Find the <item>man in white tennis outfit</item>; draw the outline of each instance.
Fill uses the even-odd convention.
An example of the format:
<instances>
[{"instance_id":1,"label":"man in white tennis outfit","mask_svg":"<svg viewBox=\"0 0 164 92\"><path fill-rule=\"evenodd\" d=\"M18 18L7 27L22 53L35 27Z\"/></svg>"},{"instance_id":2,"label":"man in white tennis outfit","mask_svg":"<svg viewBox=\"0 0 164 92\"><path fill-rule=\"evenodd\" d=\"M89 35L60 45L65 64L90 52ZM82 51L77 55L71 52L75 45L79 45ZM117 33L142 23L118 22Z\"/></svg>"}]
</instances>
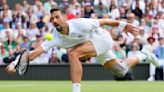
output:
<instances>
[{"instance_id":1,"label":"man in white tennis outfit","mask_svg":"<svg viewBox=\"0 0 164 92\"><path fill-rule=\"evenodd\" d=\"M126 61L118 62L114 54L112 53L113 41L110 34L105 30L101 29L100 26L107 25L115 27L120 27L125 29L125 32L129 32L135 36L137 36L139 33L138 29L132 25L124 22L114 20L106 19L88 19L82 18L74 19L67 21L66 14L58 8L54 8L50 11L51 13L51 17L50 19L55 28L53 32L54 39L50 41L46 40L46 41L42 43L42 45L34 50L30 51L29 57L31 62L31 60L32 60L44 52L47 51L54 46L63 48L67 48L68 56L69 57L70 69L72 84L72 92L80 92L80 87L81 87L80 83L82 78L82 66L80 60L80 58L93 57L97 57L97 58L101 65L108 69L110 69L113 74L119 77L121 77L125 76L129 68L134 66L139 63L145 60L147 60L158 66L158 64L156 60L156 58L152 53L151 49L147 48L149 47L144 47L142 50L143 53L141 53L134 57L130 57L125 60ZM8 65L6 69L8 73L13 73L16 65L18 63L13 61L10 65Z\"/></svg>"}]
</instances>

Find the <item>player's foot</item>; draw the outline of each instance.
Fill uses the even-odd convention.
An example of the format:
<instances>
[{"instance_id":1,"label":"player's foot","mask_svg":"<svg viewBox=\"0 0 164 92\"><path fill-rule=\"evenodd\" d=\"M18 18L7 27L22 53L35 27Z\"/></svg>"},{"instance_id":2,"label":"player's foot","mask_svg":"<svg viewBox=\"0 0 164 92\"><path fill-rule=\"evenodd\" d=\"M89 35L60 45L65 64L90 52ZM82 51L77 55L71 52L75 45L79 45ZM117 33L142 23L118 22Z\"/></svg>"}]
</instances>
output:
<instances>
[{"instance_id":1,"label":"player's foot","mask_svg":"<svg viewBox=\"0 0 164 92\"><path fill-rule=\"evenodd\" d=\"M146 80L151 81L155 81L155 80L154 76L151 76Z\"/></svg>"},{"instance_id":2,"label":"player's foot","mask_svg":"<svg viewBox=\"0 0 164 92\"><path fill-rule=\"evenodd\" d=\"M159 67L159 63L157 58L156 57L152 52L153 52L152 49L146 46L145 45L141 51L141 53L145 54L147 57L146 61L151 63L157 67Z\"/></svg>"}]
</instances>

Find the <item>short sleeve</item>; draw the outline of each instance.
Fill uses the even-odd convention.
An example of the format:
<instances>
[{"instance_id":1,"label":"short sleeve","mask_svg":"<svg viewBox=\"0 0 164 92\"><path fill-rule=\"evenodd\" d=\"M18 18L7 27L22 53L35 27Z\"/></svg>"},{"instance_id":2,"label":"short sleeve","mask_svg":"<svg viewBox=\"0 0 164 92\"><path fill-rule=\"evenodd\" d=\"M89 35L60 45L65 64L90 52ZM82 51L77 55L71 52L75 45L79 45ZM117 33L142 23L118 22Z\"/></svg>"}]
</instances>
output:
<instances>
[{"instance_id":1,"label":"short sleeve","mask_svg":"<svg viewBox=\"0 0 164 92\"><path fill-rule=\"evenodd\" d=\"M44 51L47 51L51 48L56 47L59 43L60 45L60 39L56 31L56 29L54 29L52 35L53 33L53 39L49 41L50 40L46 40L41 44L41 48L42 47Z\"/></svg>"},{"instance_id":2,"label":"short sleeve","mask_svg":"<svg viewBox=\"0 0 164 92\"><path fill-rule=\"evenodd\" d=\"M99 28L100 26L99 20L97 19L90 19L84 18L80 18L78 19L74 19L69 22L74 23L72 24L76 26L77 29L78 27L78 29L86 32L90 32L94 30L95 29Z\"/></svg>"},{"instance_id":3,"label":"short sleeve","mask_svg":"<svg viewBox=\"0 0 164 92\"><path fill-rule=\"evenodd\" d=\"M41 44L41 48L42 47L44 51L47 51L51 48L56 46L56 44L54 40L50 41L46 40Z\"/></svg>"}]
</instances>

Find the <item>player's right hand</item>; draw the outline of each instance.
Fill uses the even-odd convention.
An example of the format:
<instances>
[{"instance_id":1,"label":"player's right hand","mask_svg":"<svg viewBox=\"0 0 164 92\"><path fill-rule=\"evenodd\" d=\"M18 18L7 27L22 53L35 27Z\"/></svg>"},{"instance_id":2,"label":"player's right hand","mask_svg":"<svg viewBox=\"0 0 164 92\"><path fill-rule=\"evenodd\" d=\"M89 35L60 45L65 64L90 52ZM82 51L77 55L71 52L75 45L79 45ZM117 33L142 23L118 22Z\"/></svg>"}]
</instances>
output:
<instances>
[{"instance_id":1,"label":"player's right hand","mask_svg":"<svg viewBox=\"0 0 164 92\"><path fill-rule=\"evenodd\" d=\"M127 23L125 28L125 32L128 36L128 32L129 32L136 37L140 34L139 31L139 29L131 24L129 23Z\"/></svg>"},{"instance_id":2,"label":"player's right hand","mask_svg":"<svg viewBox=\"0 0 164 92\"><path fill-rule=\"evenodd\" d=\"M15 65L12 63L11 63L4 69L6 70L8 74L12 74L16 72Z\"/></svg>"}]
</instances>

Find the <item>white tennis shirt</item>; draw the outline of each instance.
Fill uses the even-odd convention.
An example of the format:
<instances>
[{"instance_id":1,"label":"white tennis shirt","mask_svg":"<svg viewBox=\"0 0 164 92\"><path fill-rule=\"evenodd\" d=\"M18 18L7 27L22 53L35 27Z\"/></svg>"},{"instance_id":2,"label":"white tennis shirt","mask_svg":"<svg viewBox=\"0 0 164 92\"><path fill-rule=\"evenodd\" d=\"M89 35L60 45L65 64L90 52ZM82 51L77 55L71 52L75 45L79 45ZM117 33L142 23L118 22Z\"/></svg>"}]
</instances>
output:
<instances>
[{"instance_id":1,"label":"white tennis shirt","mask_svg":"<svg viewBox=\"0 0 164 92\"><path fill-rule=\"evenodd\" d=\"M41 44L42 48L46 51L55 46L57 47L66 48L72 47L78 44L88 41L90 39L91 39L92 34L94 33L96 29L100 27L100 24L98 20L97 19L93 19L77 18L79 19L74 19L67 21L67 22L69 26L69 33L68 35L64 35L59 32L55 29L54 28L53 35L54 36L53 40L49 41L47 40Z\"/></svg>"}]
</instances>

